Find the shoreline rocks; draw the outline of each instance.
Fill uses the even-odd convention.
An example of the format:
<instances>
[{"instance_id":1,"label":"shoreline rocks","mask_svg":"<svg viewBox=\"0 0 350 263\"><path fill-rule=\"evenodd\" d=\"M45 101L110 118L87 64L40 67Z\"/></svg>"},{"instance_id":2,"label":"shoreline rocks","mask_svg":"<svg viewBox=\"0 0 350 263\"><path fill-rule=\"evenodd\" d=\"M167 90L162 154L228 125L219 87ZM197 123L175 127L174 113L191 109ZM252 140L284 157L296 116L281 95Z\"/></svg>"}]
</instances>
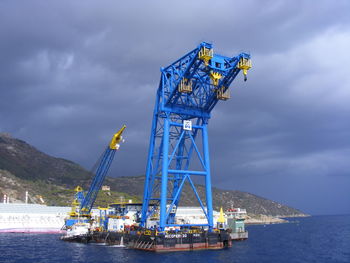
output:
<instances>
[{"instance_id":1,"label":"shoreline rocks","mask_svg":"<svg viewBox=\"0 0 350 263\"><path fill-rule=\"evenodd\" d=\"M302 214L297 214L299 215L279 216L281 217L276 216L258 215L248 215L246 219L245 220L245 224L247 225L251 225L270 224L274 224L289 223L289 220L285 218L305 217L307 217L310 215Z\"/></svg>"}]
</instances>

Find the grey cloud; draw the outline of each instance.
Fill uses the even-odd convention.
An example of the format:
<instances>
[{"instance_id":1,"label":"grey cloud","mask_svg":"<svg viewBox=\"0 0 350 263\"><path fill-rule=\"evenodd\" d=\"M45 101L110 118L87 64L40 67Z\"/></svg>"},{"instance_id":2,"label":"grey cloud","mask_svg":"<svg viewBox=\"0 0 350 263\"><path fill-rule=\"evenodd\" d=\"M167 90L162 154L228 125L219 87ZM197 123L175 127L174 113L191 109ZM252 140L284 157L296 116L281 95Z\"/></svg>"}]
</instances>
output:
<instances>
[{"instance_id":1,"label":"grey cloud","mask_svg":"<svg viewBox=\"0 0 350 263\"><path fill-rule=\"evenodd\" d=\"M28 141L47 153L76 161L88 168L92 166L115 130L124 123L128 125L125 144L119 153L111 175L138 175L144 173L153 106L160 76L159 67L167 65L195 47L201 41L213 42L215 51L227 55L234 55L242 50L251 51L253 62L246 84L239 75L231 87L232 99L217 105L210 123L210 142L214 185L249 191L318 213L322 213L322 208L315 208L321 194L313 194L307 207L288 190L299 186L305 180L306 189L299 190L306 196L313 183L318 183L325 193L331 193L323 185L336 174L343 186L349 177L346 157L349 152L349 71L344 65L349 61L350 25L348 1L324 1L315 3L308 1L230 1L172 2L156 1L119 3L112 1L101 2L89 1L1 1L0 6L0 32L3 37L0 46L0 89L1 93L0 116L0 129ZM336 200L346 191L342 187ZM308 174L303 179L299 174Z\"/></svg>"}]
</instances>

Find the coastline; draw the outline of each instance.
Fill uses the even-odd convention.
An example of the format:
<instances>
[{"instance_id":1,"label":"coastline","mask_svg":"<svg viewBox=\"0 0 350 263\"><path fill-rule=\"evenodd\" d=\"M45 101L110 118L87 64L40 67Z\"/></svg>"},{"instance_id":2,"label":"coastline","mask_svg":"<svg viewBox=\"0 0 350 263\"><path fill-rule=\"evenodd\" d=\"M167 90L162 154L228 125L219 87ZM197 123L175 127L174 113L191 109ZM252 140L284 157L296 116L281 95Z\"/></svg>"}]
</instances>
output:
<instances>
[{"instance_id":1,"label":"coastline","mask_svg":"<svg viewBox=\"0 0 350 263\"><path fill-rule=\"evenodd\" d=\"M275 224L289 223L290 221L286 218L295 218L304 217L308 217L311 215L303 214L294 215L280 216L275 216L259 215L255 215L249 214L245 220L245 224L248 225Z\"/></svg>"}]
</instances>

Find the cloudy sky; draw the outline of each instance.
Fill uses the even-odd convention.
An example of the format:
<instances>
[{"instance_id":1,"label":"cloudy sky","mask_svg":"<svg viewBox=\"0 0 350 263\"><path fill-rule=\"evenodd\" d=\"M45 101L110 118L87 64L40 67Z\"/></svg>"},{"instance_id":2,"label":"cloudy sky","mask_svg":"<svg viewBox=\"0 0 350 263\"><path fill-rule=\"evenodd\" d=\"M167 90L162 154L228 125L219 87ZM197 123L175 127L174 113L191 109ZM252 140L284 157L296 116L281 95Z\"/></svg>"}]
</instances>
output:
<instances>
[{"instance_id":1,"label":"cloudy sky","mask_svg":"<svg viewBox=\"0 0 350 263\"><path fill-rule=\"evenodd\" d=\"M253 64L245 84L240 75L231 86L231 100L216 105L210 124L210 147L213 185L222 188L247 191L295 207L312 214L331 214L350 213L350 15L350 1L293 1L142 1L29 1L1 0L0 5L0 131L24 140L50 155L71 159L90 170L113 133L125 123L128 127L125 134L126 140L113 165L112 176L130 176L144 174L153 106L160 75L159 68L169 64L204 41L213 43L215 52L232 57L244 50L251 53Z\"/></svg>"}]
</instances>

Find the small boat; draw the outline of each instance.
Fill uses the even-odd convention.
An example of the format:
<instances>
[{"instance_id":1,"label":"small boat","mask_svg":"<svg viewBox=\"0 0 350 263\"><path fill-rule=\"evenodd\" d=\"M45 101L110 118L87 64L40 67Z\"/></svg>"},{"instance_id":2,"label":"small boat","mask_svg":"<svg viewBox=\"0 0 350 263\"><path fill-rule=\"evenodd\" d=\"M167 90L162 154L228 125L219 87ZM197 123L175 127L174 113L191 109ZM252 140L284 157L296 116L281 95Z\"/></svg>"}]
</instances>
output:
<instances>
[{"instance_id":1,"label":"small boat","mask_svg":"<svg viewBox=\"0 0 350 263\"><path fill-rule=\"evenodd\" d=\"M88 223L79 223L79 222L75 224L68 228L65 235L61 237L62 240L67 241L77 242L88 243L90 240L90 224Z\"/></svg>"}]
</instances>

